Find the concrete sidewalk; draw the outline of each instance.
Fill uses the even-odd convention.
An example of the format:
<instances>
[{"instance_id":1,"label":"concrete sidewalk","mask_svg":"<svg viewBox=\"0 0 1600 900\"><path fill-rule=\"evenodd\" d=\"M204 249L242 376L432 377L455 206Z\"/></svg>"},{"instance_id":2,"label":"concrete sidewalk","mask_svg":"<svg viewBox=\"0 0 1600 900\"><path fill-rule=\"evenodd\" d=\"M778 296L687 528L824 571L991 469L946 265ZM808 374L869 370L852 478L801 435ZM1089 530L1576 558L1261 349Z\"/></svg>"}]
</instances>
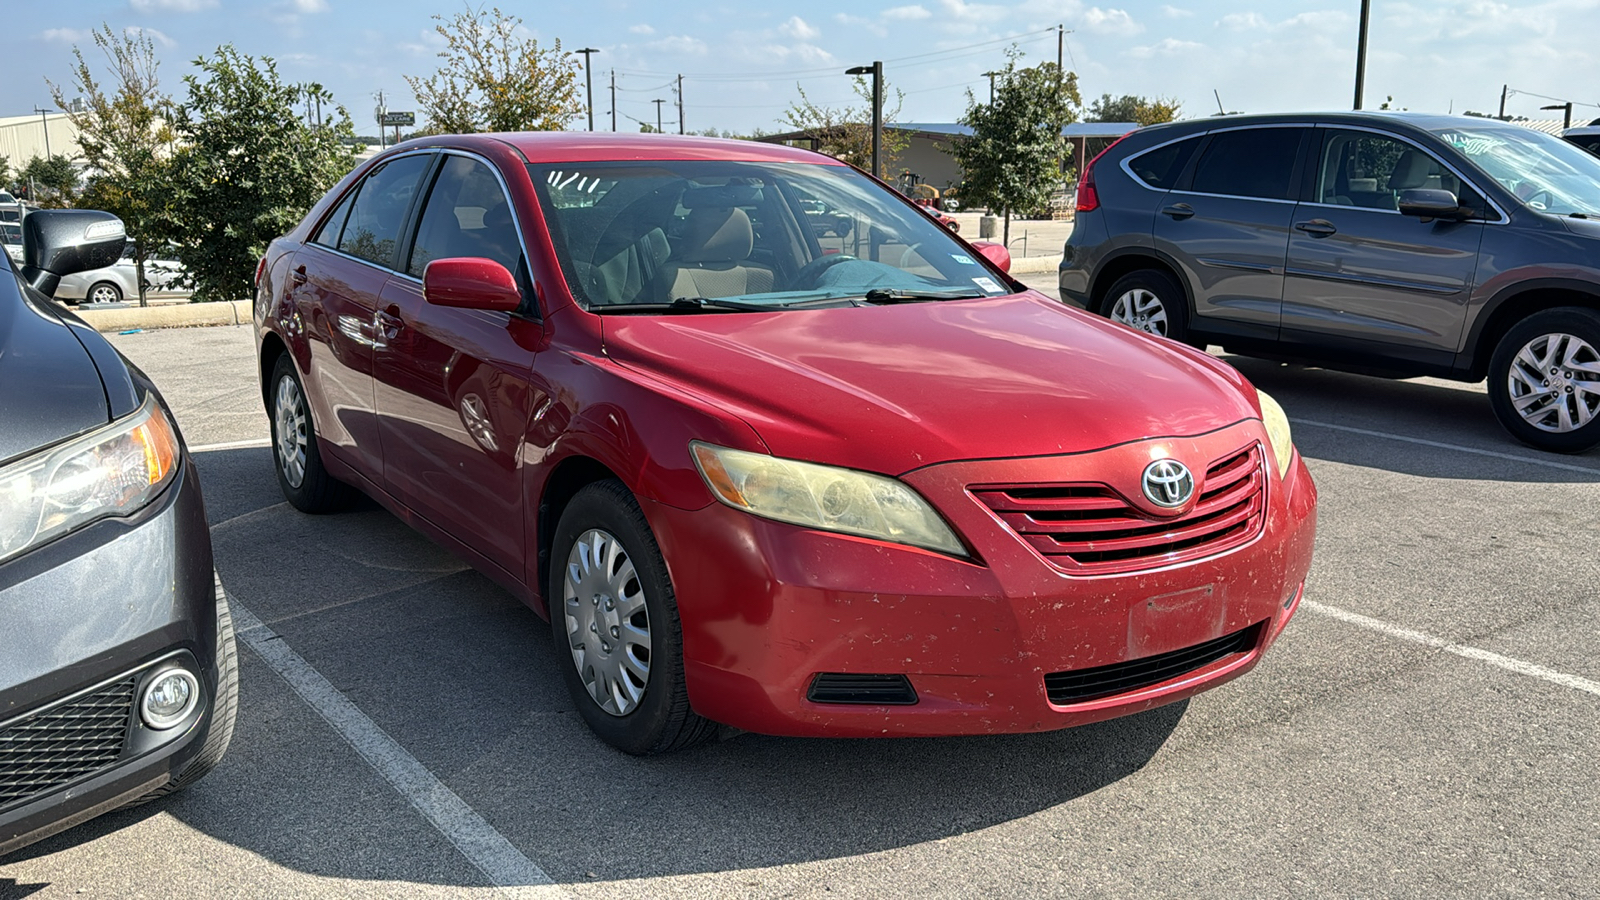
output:
<instances>
[{"instance_id":1,"label":"concrete sidewalk","mask_svg":"<svg viewBox=\"0 0 1600 900\"><path fill-rule=\"evenodd\" d=\"M103 333L169 328L222 325L236 325L250 322L252 318L252 303L249 299L229 302L190 303L155 305L144 307L132 306L110 309L94 309L86 306L66 307L96 330Z\"/></svg>"}]
</instances>

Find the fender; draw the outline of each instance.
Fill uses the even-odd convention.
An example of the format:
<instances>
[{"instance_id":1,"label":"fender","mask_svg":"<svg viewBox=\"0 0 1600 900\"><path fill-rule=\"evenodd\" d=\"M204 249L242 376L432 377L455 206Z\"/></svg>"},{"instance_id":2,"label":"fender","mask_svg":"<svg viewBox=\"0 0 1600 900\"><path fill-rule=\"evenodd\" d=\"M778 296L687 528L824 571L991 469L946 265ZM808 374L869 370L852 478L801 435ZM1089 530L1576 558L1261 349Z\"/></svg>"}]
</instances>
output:
<instances>
[{"instance_id":1,"label":"fender","mask_svg":"<svg viewBox=\"0 0 1600 900\"><path fill-rule=\"evenodd\" d=\"M1507 303L1524 294L1542 291L1562 291L1590 296L1592 306L1600 309L1600 271L1591 272L1593 279L1565 276L1545 276L1519 279L1519 272L1527 270L1512 270L1498 275L1489 283L1502 282L1504 286L1497 288L1473 315L1470 327L1465 334L1453 366L1455 371L1468 378L1486 365L1487 357L1493 353L1493 346L1483 347L1484 353L1478 353L1489 324L1496 321L1496 317Z\"/></svg>"},{"instance_id":2,"label":"fender","mask_svg":"<svg viewBox=\"0 0 1600 900\"><path fill-rule=\"evenodd\" d=\"M1105 271L1112 262L1132 256L1153 257L1163 262L1177 277L1180 288L1184 293L1189 315L1190 328L1194 329L1195 317L1195 307L1189 274L1177 260L1169 254L1151 245L1130 245L1110 251L1099 261L1089 282L1089 299L1092 303L1101 285L1101 281Z\"/></svg>"}]
</instances>

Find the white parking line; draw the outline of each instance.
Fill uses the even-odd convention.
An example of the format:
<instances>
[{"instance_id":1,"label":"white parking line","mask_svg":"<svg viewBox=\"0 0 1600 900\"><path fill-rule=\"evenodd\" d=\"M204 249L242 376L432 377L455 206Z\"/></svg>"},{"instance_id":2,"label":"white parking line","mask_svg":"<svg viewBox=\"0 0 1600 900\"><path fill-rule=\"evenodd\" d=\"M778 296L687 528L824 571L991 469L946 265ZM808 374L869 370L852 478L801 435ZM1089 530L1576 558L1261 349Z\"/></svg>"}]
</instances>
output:
<instances>
[{"instance_id":1,"label":"white parking line","mask_svg":"<svg viewBox=\"0 0 1600 900\"><path fill-rule=\"evenodd\" d=\"M1380 431L1359 428L1300 418L1290 418L1291 424L1318 427L1466 453L1508 460L1520 463L1567 471L1578 472L1600 476L1600 467L1588 467L1522 455L1469 447Z\"/></svg>"},{"instance_id":2,"label":"white parking line","mask_svg":"<svg viewBox=\"0 0 1600 900\"><path fill-rule=\"evenodd\" d=\"M191 453L195 453L233 449L268 447L272 445L270 439L264 438L256 438L229 442L195 445L190 445L188 448Z\"/></svg>"},{"instance_id":3,"label":"white parking line","mask_svg":"<svg viewBox=\"0 0 1600 900\"><path fill-rule=\"evenodd\" d=\"M1568 688L1600 696L1600 682L1477 648L1456 643L1360 614L1308 600L1302 600L1302 606L1314 612L1400 639L1492 665L1519 674L1547 681Z\"/></svg>"},{"instance_id":4,"label":"white parking line","mask_svg":"<svg viewBox=\"0 0 1600 900\"><path fill-rule=\"evenodd\" d=\"M573 896L555 884L550 877L380 727L248 609L230 598L238 639L276 671L304 701L328 722L335 731L505 896L531 900Z\"/></svg>"}]
</instances>

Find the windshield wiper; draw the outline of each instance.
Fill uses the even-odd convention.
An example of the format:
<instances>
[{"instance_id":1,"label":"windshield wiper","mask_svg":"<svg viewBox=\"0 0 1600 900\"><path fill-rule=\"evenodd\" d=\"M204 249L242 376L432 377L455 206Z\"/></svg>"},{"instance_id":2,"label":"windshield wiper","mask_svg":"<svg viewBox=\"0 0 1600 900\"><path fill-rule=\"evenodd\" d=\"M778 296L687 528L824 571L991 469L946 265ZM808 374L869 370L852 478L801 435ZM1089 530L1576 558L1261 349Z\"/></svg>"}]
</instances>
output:
<instances>
[{"instance_id":1,"label":"windshield wiper","mask_svg":"<svg viewBox=\"0 0 1600 900\"><path fill-rule=\"evenodd\" d=\"M904 302L930 301L980 298L986 296L984 293L962 288L937 290L885 289L871 289L864 294L864 299L870 302L880 304L890 304Z\"/></svg>"},{"instance_id":2,"label":"windshield wiper","mask_svg":"<svg viewBox=\"0 0 1600 900\"><path fill-rule=\"evenodd\" d=\"M589 311L599 314L660 313L675 314L715 312L773 311L774 307L770 305L738 302L738 301L700 297L680 297L668 302L625 303L621 304L591 304Z\"/></svg>"}]
</instances>

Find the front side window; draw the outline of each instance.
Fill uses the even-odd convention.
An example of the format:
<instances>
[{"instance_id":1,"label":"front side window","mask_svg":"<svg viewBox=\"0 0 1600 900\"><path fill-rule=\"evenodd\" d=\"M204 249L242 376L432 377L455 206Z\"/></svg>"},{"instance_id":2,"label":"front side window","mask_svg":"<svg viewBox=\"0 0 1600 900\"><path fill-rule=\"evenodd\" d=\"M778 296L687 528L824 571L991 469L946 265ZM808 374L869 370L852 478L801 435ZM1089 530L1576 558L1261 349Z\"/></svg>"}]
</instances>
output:
<instances>
[{"instance_id":1,"label":"front side window","mask_svg":"<svg viewBox=\"0 0 1600 900\"><path fill-rule=\"evenodd\" d=\"M984 297L1010 293L1003 280L941 226L853 169L835 165L706 160L530 165L530 171L561 264L578 302L593 311L653 304L691 304L714 299L723 310L735 306L766 309Z\"/></svg>"},{"instance_id":2,"label":"front side window","mask_svg":"<svg viewBox=\"0 0 1600 900\"><path fill-rule=\"evenodd\" d=\"M338 250L388 268L394 265L398 238L418 184L432 157L424 153L394 159L368 175L356 191L350 211L339 240Z\"/></svg>"},{"instance_id":3,"label":"front side window","mask_svg":"<svg viewBox=\"0 0 1600 900\"><path fill-rule=\"evenodd\" d=\"M514 274L520 270L521 248L514 225L510 205L494 173L485 163L468 157L449 155L443 164L426 201L407 269L409 274L420 278L428 262L437 259L464 257L486 258L498 262Z\"/></svg>"},{"instance_id":4,"label":"front side window","mask_svg":"<svg viewBox=\"0 0 1600 900\"><path fill-rule=\"evenodd\" d=\"M1435 134L1458 151L1470 162L1513 194L1531 209L1556 215L1577 215L1600 218L1600 158L1560 138L1516 126L1488 127L1451 127L1434 130Z\"/></svg>"},{"instance_id":5,"label":"front side window","mask_svg":"<svg viewBox=\"0 0 1600 900\"><path fill-rule=\"evenodd\" d=\"M1398 139L1369 132L1329 130L1322 146L1315 198L1319 203L1392 211L1397 210L1400 196L1404 190L1427 189L1450 191L1470 207L1474 201L1471 190L1452 172L1430 154Z\"/></svg>"},{"instance_id":6,"label":"front side window","mask_svg":"<svg viewBox=\"0 0 1600 900\"><path fill-rule=\"evenodd\" d=\"M1289 200L1294 196L1292 179L1304 129L1293 127L1264 127L1232 130L1213 134L1196 166L1191 188L1193 192L1263 199Z\"/></svg>"}]
</instances>

